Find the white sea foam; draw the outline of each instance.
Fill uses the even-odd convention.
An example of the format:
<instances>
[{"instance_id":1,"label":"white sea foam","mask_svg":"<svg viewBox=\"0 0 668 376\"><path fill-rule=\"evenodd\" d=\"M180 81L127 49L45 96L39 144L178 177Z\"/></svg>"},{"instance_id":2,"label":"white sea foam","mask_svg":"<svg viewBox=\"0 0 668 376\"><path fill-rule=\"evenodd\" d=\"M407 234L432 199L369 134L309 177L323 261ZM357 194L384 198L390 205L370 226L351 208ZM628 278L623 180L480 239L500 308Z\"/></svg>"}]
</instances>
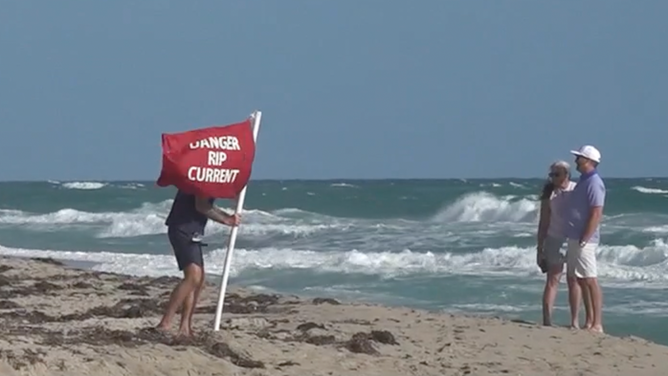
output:
<instances>
[{"instance_id":1,"label":"white sea foam","mask_svg":"<svg viewBox=\"0 0 668 376\"><path fill-rule=\"evenodd\" d=\"M243 214L243 224L240 228L241 235L290 235L296 237L306 237L325 232L350 238L346 231L365 231L366 240L379 236L397 236L399 244L415 242L422 242L426 239L443 239L447 236L452 240L456 237L475 233L475 239L461 238L463 242L468 243L473 240L503 235L518 238L529 237L535 230L539 204L534 198L512 195L498 196L485 192L478 192L465 195L445 206L430 218L405 220L399 219L389 219L381 221L349 218L340 218L309 212L295 208L285 208L269 212L258 210L245 210ZM172 199L159 202L146 203L132 210L117 212L89 212L68 208L49 213L33 213L9 209L0 209L0 226L20 226L21 230L50 231L66 231L68 227L77 228L83 226L92 231L100 238L128 238L166 233L165 220L172 204ZM604 231L624 231L638 225L637 231L662 234L668 230L643 216L639 218L624 215L605 218ZM217 234L228 230L210 222L206 230L208 234Z\"/></svg>"},{"instance_id":2,"label":"white sea foam","mask_svg":"<svg viewBox=\"0 0 668 376\"><path fill-rule=\"evenodd\" d=\"M68 182L60 184L64 188L70 189L85 190L95 190L100 189L106 186L107 184L108 183L94 182Z\"/></svg>"},{"instance_id":3,"label":"white sea foam","mask_svg":"<svg viewBox=\"0 0 668 376\"><path fill-rule=\"evenodd\" d=\"M500 198L490 193L484 192L476 192L464 196L446 207L432 218L436 221L475 222L506 222L535 221L538 211L538 202L524 198L518 200L514 200L514 196L509 196Z\"/></svg>"},{"instance_id":4,"label":"white sea foam","mask_svg":"<svg viewBox=\"0 0 668 376\"><path fill-rule=\"evenodd\" d=\"M20 225L23 229L30 228L37 230L63 230L63 226L98 225L99 229L97 236L101 238L117 237L121 238L150 235L165 234L167 229L164 223L173 200L166 200L158 203L145 203L139 208L124 212L88 212L71 209L62 209L55 212L42 214L25 212L17 210L0 210L0 225ZM297 209L282 209L277 211L278 215L258 210L247 210L243 211L244 225L239 228L240 235L254 235L279 234L299 236L305 236L320 231L330 229L344 229L349 226L329 217L310 214ZM206 230L208 234L216 234L227 231L227 229L210 222ZM280 218L281 212L287 218ZM301 215L305 219L298 219Z\"/></svg>"},{"instance_id":5,"label":"white sea foam","mask_svg":"<svg viewBox=\"0 0 668 376\"><path fill-rule=\"evenodd\" d=\"M358 186L349 183L345 183L341 182L343 183L334 183L329 186L334 187L341 187L354 188L358 188Z\"/></svg>"},{"instance_id":6,"label":"white sea foam","mask_svg":"<svg viewBox=\"0 0 668 376\"><path fill-rule=\"evenodd\" d=\"M668 234L668 225L665 225L661 226L654 226L648 227L642 230L644 232L649 233Z\"/></svg>"},{"instance_id":7,"label":"white sea foam","mask_svg":"<svg viewBox=\"0 0 668 376\"><path fill-rule=\"evenodd\" d=\"M463 275L544 278L535 265L535 252L533 248L501 247L484 249L469 253L442 253L402 251L366 252L355 250L335 252L322 252L284 248L241 249L235 250L235 258L232 268L232 275L237 276L251 270L310 270L314 272L372 275L387 278L415 275L423 276ZM668 246L664 240L655 240L642 249L632 246L601 246L597 254L599 261L599 276L603 281L647 286L651 285L664 287L668 286ZM99 263L96 269L137 275L178 275L173 255L169 254L158 255L105 252L79 252L55 250L41 250L0 247L0 254L30 257L48 257L69 260ZM207 254L206 262L210 271L222 270L225 250L216 248Z\"/></svg>"},{"instance_id":8,"label":"white sea foam","mask_svg":"<svg viewBox=\"0 0 668 376\"><path fill-rule=\"evenodd\" d=\"M648 194L667 194L668 190L659 189L657 188L650 188L639 186L635 186L631 188L631 189L641 193Z\"/></svg>"}]
</instances>

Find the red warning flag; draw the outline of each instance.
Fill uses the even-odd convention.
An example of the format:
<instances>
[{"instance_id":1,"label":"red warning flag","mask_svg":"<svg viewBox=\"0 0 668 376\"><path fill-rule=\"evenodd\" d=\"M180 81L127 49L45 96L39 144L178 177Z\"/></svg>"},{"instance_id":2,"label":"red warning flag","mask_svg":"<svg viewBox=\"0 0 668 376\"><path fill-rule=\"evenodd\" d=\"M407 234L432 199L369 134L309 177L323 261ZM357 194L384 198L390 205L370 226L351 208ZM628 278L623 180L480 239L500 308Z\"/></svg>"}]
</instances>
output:
<instances>
[{"instance_id":1,"label":"red warning flag","mask_svg":"<svg viewBox=\"0 0 668 376\"><path fill-rule=\"evenodd\" d=\"M217 126L170 134L162 134L162 169L156 184L162 187L173 185L184 192L203 197L229 199L236 198L249 181L255 154L255 145L252 128L252 118L239 123L223 126Z\"/></svg>"}]
</instances>

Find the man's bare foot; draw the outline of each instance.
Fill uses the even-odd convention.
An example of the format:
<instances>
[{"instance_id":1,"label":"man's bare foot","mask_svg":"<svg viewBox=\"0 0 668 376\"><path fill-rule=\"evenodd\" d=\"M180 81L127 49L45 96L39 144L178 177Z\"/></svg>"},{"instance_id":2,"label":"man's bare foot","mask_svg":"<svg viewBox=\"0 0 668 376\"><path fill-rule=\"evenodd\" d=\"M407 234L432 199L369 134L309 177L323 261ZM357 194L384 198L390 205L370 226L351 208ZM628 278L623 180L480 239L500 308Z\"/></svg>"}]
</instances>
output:
<instances>
[{"instance_id":1,"label":"man's bare foot","mask_svg":"<svg viewBox=\"0 0 668 376\"><path fill-rule=\"evenodd\" d=\"M593 333L604 334L603 327L600 325L595 325L597 326L593 326L587 329L589 330L589 331Z\"/></svg>"},{"instance_id":2,"label":"man's bare foot","mask_svg":"<svg viewBox=\"0 0 668 376\"><path fill-rule=\"evenodd\" d=\"M191 334L181 333L180 332L172 339L171 344L174 345L190 345L193 343L194 339Z\"/></svg>"},{"instance_id":3,"label":"man's bare foot","mask_svg":"<svg viewBox=\"0 0 668 376\"><path fill-rule=\"evenodd\" d=\"M190 329L186 329L180 328L176 335L177 339L179 337L184 338L188 338L192 337L192 332Z\"/></svg>"},{"instance_id":4,"label":"man's bare foot","mask_svg":"<svg viewBox=\"0 0 668 376\"><path fill-rule=\"evenodd\" d=\"M155 327L153 328L157 331L166 333L171 331L170 326L171 325L165 324L164 324L161 322Z\"/></svg>"},{"instance_id":5,"label":"man's bare foot","mask_svg":"<svg viewBox=\"0 0 668 376\"><path fill-rule=\"evenodd\" d=\"M584 327L583 328L583 329L588 330L590 330L592 328L592 324L590 323L585 323Z\"/></svg>"},{"instance_id":6,"label":"man's bare foot","mask_svg":"<svg viewBox=\"0 0 668 376\"><path fill-rule=\"evenodd\" d=\"M144 334L149 336L153 338L165 338L170 336L170 330L168 329L162 328L159 324L158 326L154 326L142 328L140 331Z\"/></svg>"},{"instance_id":7,"label":"man's bare foot","mask_svg":"<svg viewBox=\"0 0 668 376\"><path fill-rule=\"evenodd\" d=\"M156 330L165 331L170 331L171 329L171 322L166 320L165 320L164 316L155 328Z\"/></svg>"}]
</instances>

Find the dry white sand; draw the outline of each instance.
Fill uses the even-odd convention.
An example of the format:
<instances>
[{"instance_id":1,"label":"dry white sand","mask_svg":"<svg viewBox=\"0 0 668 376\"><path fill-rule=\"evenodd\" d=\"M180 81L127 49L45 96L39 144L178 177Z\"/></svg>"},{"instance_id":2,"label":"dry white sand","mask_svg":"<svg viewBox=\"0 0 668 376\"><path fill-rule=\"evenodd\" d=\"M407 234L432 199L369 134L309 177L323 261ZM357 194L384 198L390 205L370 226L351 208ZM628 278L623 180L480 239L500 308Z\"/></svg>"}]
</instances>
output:
<instances>
[{"instance_id":1,"label":"dry white sand","mask_svg":"<svg viewBox=\"0 0 668 376\"><path fill-rule=\"evenodd\" d=\"M0 375L96 375L222 375L361 375L365 376L430 375L665 375L668 368L668 348L637 338L619 338L560 328L549 328L499 319L458 316L410 309L360 304L341 304L333 300L259 294L237 289L227 295L223 331L212 332L217 292L215 286L209 286L195 316L197 336L191 343L177 343L171 338L145 330L156 325L169 293L177 280L172 278L142 278L67 268L52 260L0 258Z\"/></svg>"}]
</instances>

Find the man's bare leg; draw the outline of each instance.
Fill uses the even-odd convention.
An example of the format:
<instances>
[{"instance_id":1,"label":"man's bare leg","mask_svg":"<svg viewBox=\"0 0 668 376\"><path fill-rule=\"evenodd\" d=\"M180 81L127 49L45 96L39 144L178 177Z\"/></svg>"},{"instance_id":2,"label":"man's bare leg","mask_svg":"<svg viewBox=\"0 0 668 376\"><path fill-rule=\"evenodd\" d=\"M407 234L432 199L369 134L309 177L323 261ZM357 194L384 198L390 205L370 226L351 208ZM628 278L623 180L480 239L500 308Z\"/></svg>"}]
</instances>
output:
<instances>
[{"instance_id":1,"label":"man's bare leg","mask_svg":"<svg viewBox=\"0 0 668 376\"><path fill-rule=\"evenodd\" d=\"M555 268L548 270L546 282L543 295L543 326L552 326L552 315L554 304L556 297L562 272L563 266L559 268Z\"/></svg>"},{"instance_id":2,"label":"man's bare leg","mask_svg":"<svg viewBox=\"0 0 668 376\"><path fill-rule=\"evenodd\" d=\"M202 280L193 293L193 307L188 318L187 325L192 336L193 333L192 330L192 324L195 310L200 297L201 297L201 294L204 289L206 283L205 278L202 278Z\"/></svg>"},{"instance_id":3,"label":"man's bare leg","mask_svg":"<svg viewBox=\"0 0 668 376\"><path fill-rule=\"evenodd\" d=\"M179 328L177 333L177 337L190 337L192 334L189 326L187 321L190 310L191 311L194 304L194 290L189 293L189 294L182 304L181 313L181 318Z\"/></svg>"},{"instance_id":4,"label":"man's bare leg","mask_svg":"<svg viewBox=\"0 0 668 376\"><path fill-rule=\"evenodd\" d=\"M182 307L182 316L183 314L183 306L185 301L194 290L201 280L201 267L195 264L189 264L184 270L184 277L175 288L172 292L168 306L160 322L156 328L160 330L169 330L171 326L171 323L179 307Z\"/></svg>"},{"instance_id":5,"label":"man's bare leg","mask_svg":"<svg viewBox=\"0 0 668 376\"><path fill-rule=\"evenodd\" d=\"M571 317L571 328L575 329L579 329L579 309L582 298L582 290L576 278L574 277L567 277L568 288L569 302Z\"/></svg>"},{"instance_id":6,"label":"man's bare leg","mask_svg":"<svg viewBox=\"0 0 668 376\"><path fill-rule=\"evenodd\" d=\"M582 291L582 299L585 307L585 311L586 317L585 322L584 329L591 329L593 322L593 309L592 296L590 288L585 278L578 278L578 283Z\"/></svg>"},{"instance_id":7,"label":"man's bare leg","mask_svg":"<svg viewBox=\"0 0 668 376\"><path fill-rule=\"evenodd\" d=\"M183 302L183 307L181 313L181 320L179 330L177 336L182 337L190 337L192 333L189 323L189 319L194 310L195 300L195 293L199 285L201 284L203 272L200 266L192 263L189 267L192 267L191 274L192 287L188 295Z\"/></svg>"},{"instance_id":8,"label":"man's bare leg","mask_svg":"<svg viewBox=\"0 0 668 376\"><path fill-rule=\"evenodd\" d=\"M591 325L587 328L595 332L603 333L602 316L602 302L603 304L602 292L596 278L586 278L585 282L587 285L590 292L590 297L592 308L592 320Z\"/></svg>"}]
</instances>

